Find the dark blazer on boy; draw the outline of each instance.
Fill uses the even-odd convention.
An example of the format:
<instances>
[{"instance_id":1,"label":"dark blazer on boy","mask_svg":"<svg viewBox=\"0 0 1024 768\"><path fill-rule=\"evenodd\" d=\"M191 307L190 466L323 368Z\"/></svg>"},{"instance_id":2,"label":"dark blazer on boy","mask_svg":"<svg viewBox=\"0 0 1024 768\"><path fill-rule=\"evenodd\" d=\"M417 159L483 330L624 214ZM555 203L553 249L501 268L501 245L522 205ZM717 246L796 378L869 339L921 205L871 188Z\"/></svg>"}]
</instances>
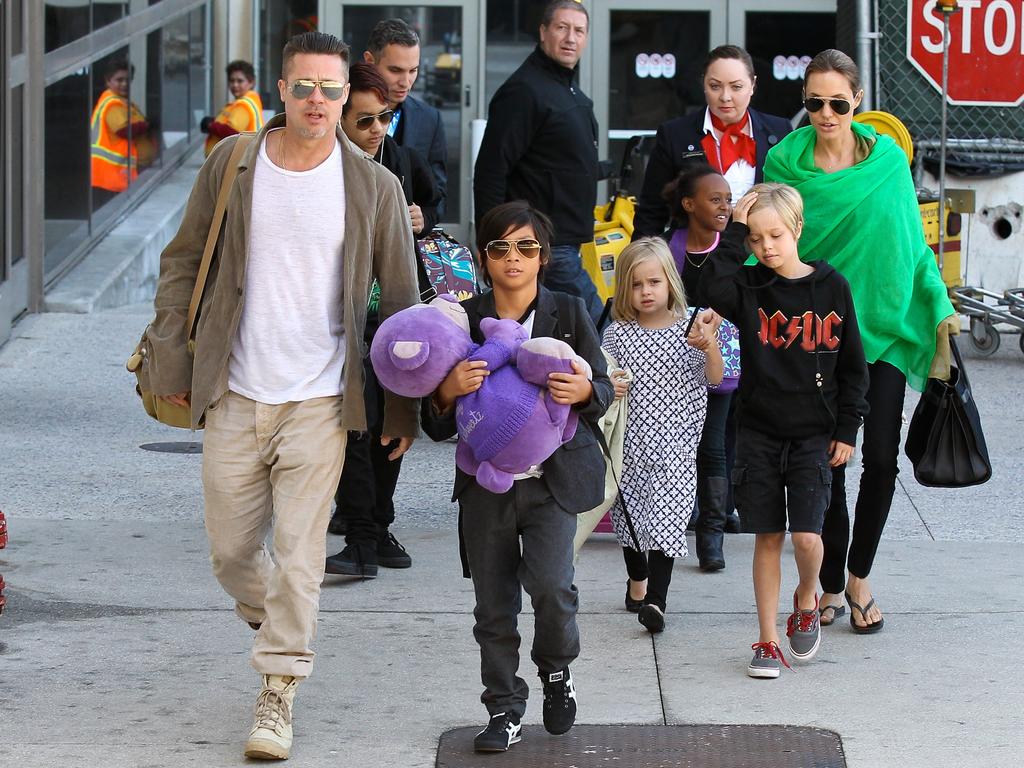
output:
<instances>
[{"instance_id":1,"label":"dark blazer on boy","mask_svg":"<svg viewBox=\"0 0 1024 768\"><path fill-rule=\"evenodd\" d=\"M643 185L638 200L634 223L633 239L661 234L670 218L668 208L661 195L666 184L675 178L693 153L702 153L701 141L704 136L706 109L699 109L664 123L658 128L654 149L647 164ZM755 183L763 182L763 168L767 152L793 129L788 119L748 109L756 150Z\"/></svg>"},{"instance_id":2,"label":"dark blazer on boy","mask_svg":"<svg viewBox=\"0 0 1024 768\"><path fill-rule=\"evenodd\" d=\"M578 408L580 419L575 435L571 441L557 449L542 465L544 481L555 501L569 513L578 514L598 506L604 498L605 463L603 451L594 433L594 424L605 412L614 398L614 390L607 373L607 367L594 326L581 299L564 294L557 295L541 286L539 290L531 338L546 337L559 338L569 344L593 368L592 395L588 403ZM445 415L438 415L427 397L423 404L422 419L424 432L434 440L444 440L456 434L454 407ZM493 294L489 292L462 301L468 316L472 338L479 344L483 341L479 326L483 317L497 318ZM457 468L452 500L456 501L469 484L475 482L474 478Z\"/></svg>"}]
</instances>

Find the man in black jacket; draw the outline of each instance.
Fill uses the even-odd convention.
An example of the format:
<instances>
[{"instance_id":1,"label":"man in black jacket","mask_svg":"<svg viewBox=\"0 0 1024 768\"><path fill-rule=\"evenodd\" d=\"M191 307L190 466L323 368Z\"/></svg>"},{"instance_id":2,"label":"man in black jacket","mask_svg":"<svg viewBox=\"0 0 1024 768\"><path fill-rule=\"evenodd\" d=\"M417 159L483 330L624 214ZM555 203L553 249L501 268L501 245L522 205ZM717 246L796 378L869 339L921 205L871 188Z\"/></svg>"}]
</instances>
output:
<instances>
[{"instance_id":1,"label":"man in black jacket","mask_svg":"<svg viewBox=\"0 0 1024 768\"><path fill-rule=\"evenodd\" d=\"M551 0L545 9L540 28L540 45L498 90L489 105L488 121L474 171L474 205L477 225L487 212L501 203L521 198L550 217L555 227L550 261L543 280L546 287L582 297L595 323L603 310L594 286L580 263L579 246L593 239L593 215L598 177L597 128L592 102L579 88L576 81L578 63L587 43L590 19L583 5L573 0Z\"/></svg>"}]
</instances>

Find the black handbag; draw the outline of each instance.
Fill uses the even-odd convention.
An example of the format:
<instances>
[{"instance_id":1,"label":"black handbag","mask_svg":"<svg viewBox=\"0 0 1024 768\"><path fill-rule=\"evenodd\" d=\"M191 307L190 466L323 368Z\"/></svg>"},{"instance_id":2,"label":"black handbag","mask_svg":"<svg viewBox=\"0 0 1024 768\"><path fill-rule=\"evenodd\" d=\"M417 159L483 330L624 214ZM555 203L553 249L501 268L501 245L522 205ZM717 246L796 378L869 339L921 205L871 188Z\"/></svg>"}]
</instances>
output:
<instances>
[{"instance_id":1,"label":"black handbag","mask_svg":"<svg viewBox=\"0 0 1024 768\"><path fill-rule=\"evenodd\" d=\"M904 449L905 454L913 464L915 479L923 486L958 488L985 483L991 476L992 470L978 410L974 400L962 358L954 339L949 337L953 361L948 382L930 378L911 420Z\"/></svg>"}]
</instances>

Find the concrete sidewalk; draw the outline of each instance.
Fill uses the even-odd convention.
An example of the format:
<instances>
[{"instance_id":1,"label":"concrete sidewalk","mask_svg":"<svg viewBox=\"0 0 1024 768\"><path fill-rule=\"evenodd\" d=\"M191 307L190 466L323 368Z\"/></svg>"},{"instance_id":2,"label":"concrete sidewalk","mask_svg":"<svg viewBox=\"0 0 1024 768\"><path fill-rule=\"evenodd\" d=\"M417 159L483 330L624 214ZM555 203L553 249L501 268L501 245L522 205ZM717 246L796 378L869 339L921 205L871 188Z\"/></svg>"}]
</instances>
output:
<instances>
[{"instance_id":1,"label":"concrete sidewalk","mask_svg":"<svg viewBox=\"0 0 1024 768\"><path fill-rule=\"evenodd\" d=\"M140 451L141 443L192 439L187 433L164 428L144 417L122 364L151 311L132 307L89 315L39 315L24 321L0 353L0 507L8 516L12 543L0 556L10 604L0 623L0 766L238 766L258 681L247 660L253 632L235 617L209 570L201 513L198 456ZM967 359L995 465L995 478L980 488L943 492L919 487L906 466L872 580L888 623L880 635L859 638L843 623L826 630L819 659L775 681L752 681L743 673L757 629L750 580L751 537L727 538L727 570L703 575L689 559L676 566L666 633L653 639L622 606L624 572L618 547L607 537L592 539L582 556L576 579L581 595L582 656L574 666L582 723L766 723L811 725L839 732L850 767L1016 766L1020 763L1015 733L1024 701L1015 673L1024 606L1018 590L1024 517L1016 492L1021 469L1020 353L1010 344L993 359ZM470 583L460 578L453 506L448 501L454 446L418 442L401 477L396 532L414 558L414 567L364 582L329 576L322 594L317 668L296 699L296 746L288 765L433 766L439 735L449 728L483 723ZM528 657L532 621L523 621L523 675L534 687L526 722L540 722L539 687ZM791 566L785 572L783 604L796 579ZM515 749L492 760L517 766Z\"/></svg>"}]
</instances>

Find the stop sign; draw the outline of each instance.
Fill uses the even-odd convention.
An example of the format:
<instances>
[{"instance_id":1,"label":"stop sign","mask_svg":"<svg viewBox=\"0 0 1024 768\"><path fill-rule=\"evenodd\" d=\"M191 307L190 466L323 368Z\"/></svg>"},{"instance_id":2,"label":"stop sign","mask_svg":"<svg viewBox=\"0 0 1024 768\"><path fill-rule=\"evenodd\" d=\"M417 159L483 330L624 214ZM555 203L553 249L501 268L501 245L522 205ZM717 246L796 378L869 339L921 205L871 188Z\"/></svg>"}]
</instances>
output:
<instances>
[{"instance_id":1,"label":"stop sign","mask_svg":"<svg viewBox=\"0 0 1024 768\"><path fill-rule=\"evenodd\" d=\"M1024 0L959 0L960 11L950 17L950 35L948 81L948 103L962 105L1015 106L1024 101ZM940 93L942 80L942 47L943 27L942 14L935 10L935 0L908 0L907 58Z\"/></svg>"}]
</instances>

